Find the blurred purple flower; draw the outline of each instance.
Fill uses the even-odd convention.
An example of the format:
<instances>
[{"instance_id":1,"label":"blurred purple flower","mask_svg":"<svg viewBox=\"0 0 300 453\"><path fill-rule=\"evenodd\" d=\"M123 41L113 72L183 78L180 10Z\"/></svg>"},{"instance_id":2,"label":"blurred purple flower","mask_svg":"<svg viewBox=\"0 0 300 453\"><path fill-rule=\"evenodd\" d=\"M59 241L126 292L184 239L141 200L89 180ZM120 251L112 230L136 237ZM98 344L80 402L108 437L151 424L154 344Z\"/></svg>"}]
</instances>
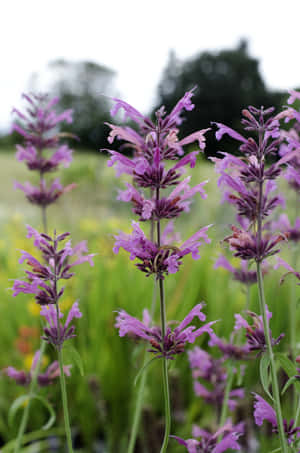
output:
<instances>
[{"instance_id":1,"label":"blurred purple flower","mask_svg":"<svg viewBox=\"0 0 300 453\"><path fill-rule=\"evenodd\" d=\"M60 183L58 178L53 181L50 187L47 187L45 180L42 180L39 187L32 186L29 182L25 182L24 185L17 182L16 181L14 185L15 189L21 189L24 193L29 201L34 204L44 207L49 205L56 201L62 194L68 192L77 186L73 183L67 186L63 187Z\"/></svg>"},{"instance_id":2,"label":"blurred purple flower","mask_svg":"<svg viewBox=\"0 0 300 453\"><path fill-rule=\"evenodd\" d=\"M275 266L274 264L274 269L277 269L282 266L283 267L288 270L281 278L280 281L281 285L284 281L286 276L290 274L291 274L295 275L298 280L300 280L300 273L296 271L284 260L280 257L277 257L277 260ZM298 285L300 284L299 282Z\"/></svg>"},{"instance_id":3,"label":"blurred purple flower","mask_svg":"<svg viewBox=\"0 0 300 453\"><path fill-rule=\"evenodd\" d=\"M214 269L221 267L227 270L233 274L233 278L243 284L247 285L251 285L257 282L257 275L256 271L249 269L247 261L241 260L240 263L240 268L234 268L227 259L224 255L220 255L216 261L214 265ZM263 274L266 274L268 266L267 263L263 263Z\"/></svg>"},{"instance_id":4,"label":"blurred purple flower","mask_svg":"<svg viewBox=\"0 0 300 453\"><path fill-rule=\"evenodd\" d=\"M19 371L14 368L10 366L4 369L2 372L15 381L18 385L27 386L29 385L32 379L32 376L37 365L40 355L40 351L37 351L34 356L31 368L29 372L23 371L24 370ZM56 378L60 376L59 362L55 361L46 369L45 373L39 373L37 377L37 382L41 387L51 385ZM64 373L66 376L70 376L70 371L71 365L67 365L63 367Z\"/></svg>"},{"instance_id":5,"label":"blurred purple flower","mask_svg":"<svg viewBox=\"0 0 300 453\"><path fill-rule=\"evenodd\" d=\"M64 193L72 189L75 185L71 184L63 188L57 179L48 187L44 178L45 173L56 170L61 163L65 168L69 166L72 159L72 152L66 144L60 144L61 137L75 137L71 134L58 132L58 124L62 122L72 123L72 110L67 110L61 113L56 113L54 109L59 102L58 98L49 99L47 95L25 94L23 95L28 105L25 114L14 108L13 111L18 117L18 122L14 123L12 129L22 136L25 146L17 145L17 150L16 157L18 161L25 162L29 170L38 171L40 176L40 187L33 187L28 181L23 185L19 183L15 183L15 188L23 190L28 200L33 203L44 207L54 202Z\"/></svg>"},{"instance_id":6,"label":"blurred purple flower","mask_svg":"<svg viewBox=\"0 0 300 453\"><path fill-rule=\"evenodd\" d=\"M295 222L294 226L292 226L286 214L281 214L278 220L271 223L271 227L272 231L280 230L283 234L287 235L288 239L294 242L298 242L300 239L300 217L298 217L295 221Z\"/></svg>"},{"instance_id":7,"label":"blurred purple flower","mask_svg":"<svg viewBox=\"0 0 300 453\"><path fill-rule=\"evenodd\" d=\"M196 395L201 397L209 404L213 404L219 411L222 406L224 398L227 375L224 363L225 358L220 359L216 359L202 349L197 346L188 352L190 366L192 370L192 374L194 381L194 390ZM228 406L231 411L235 409L237 402L235 398L239 399L244 397L244 390L240 388L230 391L228 402ZM198 381L199 377L206 384L205 385ZM210 337L215 334L210 333Z\"/></svg>"},{"instance_id":8,"label":"blurred purple flower","mask_svg":"<svg viewBox=\"0 0 300 453\"><path fill-rule=\"evenodd\" d=\"M261 354L267 350L267 348L264 330L262 316L258 316L256 313L248 311L247 314L253 319L253 324L251 325L239 314L235 314L235 322L234 329L237 330L244 328L246 331L246 336L248 344L250 351L258 351L259 354ZM271 331L270 329L270 336L272 345L274 346L278 344L284 336L284 333L280 334L276 339L272 338ZM268 322L272 317L272 313L266 308Z\"/></svg>"},{"instance_id":9,"label":"blurred purple flower","mask_svg":"<svg viewBox=\"0 0 300 453\"><path fill-rule=\"evenodd\" d=\"M185 446L189 453L221 453L226 451L229 449L236 451L241 450L241 446L237 442L239 437L244 433L243 425L241 424L234 426L231 425L231 423L225 423L227 424L220 428L217 432L213 434L209 432L199 428L196 425L193 429L193 436L201 438L198 440L194 439L189 439L185 440L179 437L175 436L170 436L175 439L176 439L179 444Z\"/></svg>"},{"instance_id":10,"label":"blurred purple flower","mask_svg":"<svg viewBox=\"0 0 300 453\"><path fill-rule=\"evenodd\" d=\"M273 433L278 434L278 426L276 417L276 413L272 406L268 403L258 394L254 393L255 400L254 403L254 417L256 425L261 426L265 420L271 424L273 429ZM294 420L291 420L288 424L287 420L283 420L283 424L286 437L289 445L293 446L294 442L299 440L300 427L294 427Z\"/></svg>"}]
</instances>

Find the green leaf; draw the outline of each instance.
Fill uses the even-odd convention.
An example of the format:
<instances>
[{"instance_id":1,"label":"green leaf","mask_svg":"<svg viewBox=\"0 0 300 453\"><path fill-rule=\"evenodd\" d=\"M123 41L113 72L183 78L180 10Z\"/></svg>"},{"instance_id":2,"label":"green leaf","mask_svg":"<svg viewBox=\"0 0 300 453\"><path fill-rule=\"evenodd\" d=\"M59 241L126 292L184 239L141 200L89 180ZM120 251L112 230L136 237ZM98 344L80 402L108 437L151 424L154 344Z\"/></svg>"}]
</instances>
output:
<instances>
[{"instance_id":1,"label":"green leaf","mask_svg":"<svg viewBox=\"0 0 300 453\"><path fill-rule=\"evenodd\" d=\"M273 398L269 390L269 385L270 381L269 376L269 367L270 361L269 356L268 354L264 354L261 358L260 363L260 377L261 383L266 393L273 402Z\"/></svg>"},{"instance_id":2,"label":"green leaf","mask_svg":"<svg viewBox=\"0 0 300 453\"><path fill-rule=\"evenodd\" d=\"M75 347L69 344L66 346L64 346L63 351L64 362L67 361L71 361L71 363L76 365L79 370L81 376L84 376L84 368L82 359L79 353Z\"/></svg>"},{"instance_id":3,"label":"green leaf","mask_svg":"<svg viewBox=\"0 0 300 453\"><path fill-rule=\"evenodd\" d=\"M17 398L12 404L9 410L8 416L8 420L9 426L12 426L15 416L18 410L23 407L25 403L29 404L29 400L36 399L42 403L47 409L49 413L49 418L46 424L42 426L43 431L44 430L48 430L53 424L55 422L56 416L53 408L45 398L39 395L32 395L26 394Z\"/></svg>"},{"instance_id":4,"label":"green leaf","mask_svg":"<svg viewBox=\"0 0 300 453\"><path fill-rule=\"evenodd\" d=\"M297 369L295 364L282 353L276 353L276 358L280 364L289 378L292 378L299 374L298 373ZM299 394L300 392L300 381L296 378L293 383Z\"/></svg>"},{"instance_id":5,"label":"green leaf","mask_svg":"<svg viewBox=\"0 0 300 453\"><path fill-rule=\"evenodd\" d=\"M284 394L289 387L295 382L297 378L294 376L290 378L289 379L284 386L281 392L281 395L285 395Z\"/></svg>"},{"instance_id":6,"label":"green leaf","mask_svg":"<svg viewBox=\"0 0 300 453\"><path fill-rule=\"evenodd\" d=\"M290 378L296 375L297 374L297 370L295 365L291 360L287 358L285 354L281 353L278 353L277 352L276 357L281 366L284 370L288 376Z\"/></svg>"},{"instance_id":7,"label":"green leaf","mask_svg":"<svg viewBox=\"0 0 300 453\"><path fill-rule=\"evenodd\" d=\"M150 364L154 362L154 360L158 359L160 357L154 357L145 364L144 365L139 371L136 376L134 380L134 386L136 386L138 380L141 376L142 374Z\"/></svg>"},{"instance_id":8,"label":"green leaf","mask_svg":"<svg viewBox=\"0 0 300 453\"><path fill-rule=\"evenodd\" d=\"M66 431L62 428L54 428L46 432L40 429L39 430L28 433L23 435L22 443L23 445L27 443L36 441L46 438L44 437L55 436L64 436ZM15 438L7 443L2 447L1 453L10 453L14 451L16 442Z\"/></svg>"}]
</instances>

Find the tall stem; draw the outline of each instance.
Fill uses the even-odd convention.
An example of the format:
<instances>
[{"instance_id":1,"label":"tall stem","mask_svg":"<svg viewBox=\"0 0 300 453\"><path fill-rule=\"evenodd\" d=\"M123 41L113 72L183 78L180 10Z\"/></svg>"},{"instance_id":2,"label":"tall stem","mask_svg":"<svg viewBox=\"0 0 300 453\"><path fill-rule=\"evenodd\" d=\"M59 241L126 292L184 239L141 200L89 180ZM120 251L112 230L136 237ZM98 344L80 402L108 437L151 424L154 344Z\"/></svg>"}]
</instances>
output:
<instances>
[{"instance_id":1,"label":"tall stem","mask_svg":"<svg viewBox=\"0 0 300 453\"><path fill-rule=\"evenodd\" d=\"M127 453L133 453L134 451L141 415L142 410L142 406L146 384L147 379L148 369L145 369L142 374L139 387L138 392L132 426L129 443L128 449ZM150 312L150 318L153 319L154 315L155 305L157 293L157 280L154 280L154 286L153 290L151 307ZM147 347L145 347L144 354L143 366L145 366L147 362Z\"/></svg>"},{"instance_id":2,"label":"tall stem","mask_svg":"<svg viewBox=\"0 0 300 453\"><path fill-rule=\"evenodd\" d=\"M288 453L288 448L284 431L279 389L275 363L267 314L261 265L262 259L259 255L256 260L257 268L257 279L259 296L260 310L263 321L265 339L270 362L271 374L272 391L274 399L277 422L281 445L282 453ZM259 154L258 156L260 168L262 169L258 186L257 226L257 251L261 250L262 235L263 203L263 187L264 183L263 164L264 155L263 142L263 130L259 130Z\"/></svg>"},{"instance_id":3,"label":"tall stem","mask_svg":"<svg viewBox=\"0 0 300 453\"><path fill-rule=\"evenodd\" d=\"M163 356L162 365L162 371L163 385L165 405L165 430L163 443L160 452L163 453L166 451L168 445L171 426L171 416L170 397L168 377L168 369L167 358ZM165 308L164 291L163 280L160 279L159 282L160 302L160 306L162 334L162 338L164 339L166 330L166 319Z\"/></svg>"},{"instance_id":4,"label":"tall stem","mask_svg":"<svg viewBox=\"0 0 300 453\"><path fill-rule=\"evenodd\" d=\"M164 356L162 360L162 375L164 396L165 408L165 430L163 442L160 452L163 453L166 451L168 445L171 426L171 419L170 396L168 376L168 369L167 358ZM166 332L166 311L164 291L164 284L163 279L158 276L159 280L160 309L161 327L162 339L163 344ZM157 223L157 244L159 248L161 245L161 240L160 221L158 218ZM156 201L158 201L160 196L159 187L156 190Z\"/></svg>"},{"instance_id":5,"label":"tall stem","mask_svg":"<svg viewBox=\"0 0 300 453\"><path fill-rule=\"evenodd\" d=\"M60 381L62 398L63 406L63 410L65 426L65 430L66 434L67 442L69 453L73 453L72 440L70 425L67 397L65 378L64 374L63 365L63 361L62 352L61 348L58 347L58 356L60 371Z\"/></svg>"},{"instance_id":6,"label":"tall stem","mask_svg":"<svg viewBox=\"0 0 300 453\"><path fill-rule=\"evenodd\" d=\"M45 352L47 342L41 339L40 352L39 358L34 369L32 373L30 386L29 389L29 393L28 400L27 404L24 409L19 427L16 441L14 449L14 453L19 452L22 445L22 440L25 432L27 428L29 418L31 403L31 401L36 391L37 387L37 379L39 374L43 356ZM42 217L43 229L44 233L47 233L47 222L46 207L42 205L41 211L42 209ZM39 177L42 178L42 176Z\"/></svg>"},{"instance_id":7,"label":"tall stem","mask_svg":"<svg viewBox=\"0 0 300 453\"><path fill-rule=\"evenodd\" d=\"M32 374L32 377L29 389L29 393L28 400L27 404L24 409L19 427L16 441L14 449L14 453L18 453L21 449L22 445L22 440L27 427L32 399L36 391L37 385L37 379L39 372L43 354L44 354L46 346L46 342L43 340L41 340L40 355L35 368Z\"/></svg>"},{"instance_id":8,"label":"tall stem","mask_svg":"<svg viewBox=\"0 0 300 453\"><path fill-rule=\"evenodd\" d=\"M279 434L281 443L282 453L288 453L288 449L285 436L283 422L279 390L274 357L271 340L269 327L266 310L266 305L264 293L263 279L261 269L261 263L257 260L257 273L258 283L259 297L260 309L263 321L264 331L270 363L271 373L272 391L274 399L276 415L278 427Z\"/></svg>"},{"instance_id":9,"label":"tall stem","mask_svg":"<svg viewBox=\"0 0 300 453\"><path fill-rule=\"evenodd\" d=\"M225 389L224 394L220 419L220 424L219 422L220 427L221 427L225 424L228 412L228 404L229 398L233 383L234 375L234 369L232 361L230 360L228 364L227 369L228 370Z\"/></svg>"}]
</instances>

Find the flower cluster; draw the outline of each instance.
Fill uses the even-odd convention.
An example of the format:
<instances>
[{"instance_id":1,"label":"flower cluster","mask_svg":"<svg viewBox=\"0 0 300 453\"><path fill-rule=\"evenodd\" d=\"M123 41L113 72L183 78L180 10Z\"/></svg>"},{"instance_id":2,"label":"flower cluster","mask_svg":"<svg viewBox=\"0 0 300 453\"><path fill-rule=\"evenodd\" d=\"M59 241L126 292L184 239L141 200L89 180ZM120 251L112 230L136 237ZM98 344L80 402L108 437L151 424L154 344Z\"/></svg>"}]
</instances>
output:
<instances>
[{"instance_id":1,"label":"flower cluster","mask_svg":"<svg viewBox=\"0 0 300 453\"><path fill-rule=\"evenodd\" d=\"M156 274L158 278L164 279L163 274L172 274L177 272L179 267L182 263L182 259L186 254L191 254L194 259L200 259L199 248L204 242L209 243L210 241L206 233L208 226L204 227L178 247L168 243L164 243L163 237L162 237L160 246L148 239L141 228L138 222L132 222L133 230L132 234L126 234L122 232L115 236L116 242L113 250L117 254L121 247L130 253L130 260L137 258L140 262L135 265L148 276L152 274Z\"/></svg>"},{"instance_id":2,"label":"flower cluster","mask_svg":"<svg viewBox=\"0 0 300 453\"><path fill-rule=\"evenodd\" d=\"M174 356L184 352L186 343L194 343L196 339L205 332L210 334L213 332L211 328L215 321L209 322L198 328L194 325L188 325L196 318L203 322L206 320L206 316L202 312L203 304L197 304L176 328L172 329L168 325L164 337L162 337L162 332L160 327L156 326L151 327L151 319L147 310L144 309L143 322L131 316L123 310L118 313L115 326L119 329L120 338L126 335L134 339L140 339L148 342L151 346L150 352L157 354L157 357L164 357L172 360Z\"/></svg>"},{"instance_id":3,"label":"flower cluster","mask_svg":"<svg viewBox=\"0 0 300 453\"><path fill-rule=\"evenodd\" d=\"M227 378L227 374L224 365L224 358L218 359L214 358L207 352L197 346L194 349L188 352L190 366L192 370L192 374L194 381L194 390L196 395L201 397L209 404L213 404L219 412L223 403ZM239 399L244 397L244 390L240 388L230 391L228 402L228 406L231 411L233 411L237 404L236 398ZM206 385L203 385L199 380L200 379Z\"/></svg>"},{"instance_id":4,"label":"flower cluster","mask_svg":"<svg viewBox=\"0 0 300 453\"><path fill-rule=\"evenodd\" d=\"M137 258L141 261L137 265L146 275L155 274L159 279L163 279L165 274L177 272L183 256L191 252L193 259L199 259L198 248L205 242L209 242L206 232L209 226L203 228L179 247L171 245L166 246L161 242L160 231L160 221L164 219L172 219L177 217L184 211L188 210L192 197L198 192L202 198L207 198L203 188L207 181L202 182L190 188L190 177L180 180L186 166L195 167L197 156L205 147L205 134L208 129L198 131L181 140L178 139L179 127L182 120L181 115L184 110L189 111L195 108L191 101L193 93L189 90L167 116L163 108L157 109L155 122L143 115L125 102L114 98L115 105L111 113L115 115L120 109L124 110L125 116L134 121L139 129L138 133L129 127L122 127L108 124L111 129L108 141L112 144L115 138L126 141L126 147L132 150L134 157L130 158L114 150L106 150L112 155L107 165L116 167L117 177L123 173L132 176L133 184L127 183L127 189L119 192L118 199L132 204L133 212L138 215L140 221L150 220L157 223L158 227L157 240L146 238L138 223L134 223L132 236L121 233L116 236L116 244L114 250L117 253L121 247L130 252L132 259ZM184 155L183 146L198 141L199 149ZM162 190L175 187L167 196L162 196Z\"/></svg>"},{"instance_id":5,"label":"flower cluster","mask_svg":"<svg viewBox=\"0 0 300 453\"><path fill-rule=\"evenodd\" d=\"M70 134L58 133L58 127L61 122L72 123L72 110L67 110L59 114L55 112L55 107L59 101L58 97L49 100L47 95L38 95L34 94L28 95L22 95L27 102L26 114L16 109L12 111L18 116L19 122L13 123L13 130L20 134L24 140L24 146L17 145L17 151L16 156L19 162L25 162L29 170L37 171L40 175L40 184L36 187L27 182L24 185L16 182L14 187L22 190L29 201L42 207L45 207L57 200L63 193L72 189L75 185L73 184L63 187L57 179L48 186L43 176L47 173L55 171L60 164L67 168L72 160L72 152L67 145L60 143L61 138Z\"/></svg>"},{"instance_id":6,"label":"flower cluster","mask_svg":"<svg viewBox=\"0 0 300 453\"><path fill-rule=\"evenodd\" d=\"M70 236L69 232L58 235L54 234L53 238L41 232L41 234L30 226L27 226L28 238L34 238L34 245L42 254L44 262L41 262L26 251L22 251L22 255L19 261L21 263L26 262L30 269L25 271L28 281L16 279L13 286L13 296L17 296L19 293L34 294L36 302L41 305L57 304L64 293L64 288L58 289L58 281L71 278L74 274L72 271L74 266L87 261L93 266L92 258L95 254L85 254L87 251L85 240L72 248L71 241L67 241L63 247L59 249L60 243ZM70 262L70 257L75 257L75 261Z\"/></svg>"},{"instance_id":7,"label":"flower cluster","mask_svg":"<svg viewBox=\"0 0 300 453\"><path fill-rule=\"evenodd\" d=\"M24 386L28 386L31 382L33 374L36 368L37 364L40 359L40 353L41 352L37 351L34 356L34 357L30 371L28 372L22 370L18 371L14 367L10 366L4 369L2 372L12 379L19 385ZM43 387L52 384L55 379L59 377L60 374L59 363L55 360L46 370L44 373L39 373L37 377L37 381L39 386ZM70 371L71 365L67 365L63 367L64 373L66 376L70 376Z\"/></svg>"},{"instance_id":8,"label":"flower cluster","mask_svg":"<svg viewBox=\"0 0 300 453\"><path fill-rule=\"evenodd\" d=\"M201 439L199 440L193 438L185 440L176 436L170 436L178 441L179 444L185 446L189 453L221 453L230 449L236 451L241 450L241 447L238 442L238 438L242 435L244 431L243 424L239 424L235 426L228 422L216 432L213 434L196 426L193 427L192 436Z\"/></svg>"},{"instance_id":9,"label":"flower cluster","mask_svg":"<svg viewBox=\"0 0 300 453\"><path fill-rule=\"evenodd\" d=\"M65 324L63 325L59 323L59 319L63 317L63 313L53 305L47 306L43 306L40 314L47 320L47 325L44 329L44 335L42 338L49 343L58 348L60 348L65 341L76 336L74 333L75 329L75 326L70 324L73 319L82 317L82 314L79 309L78 302L75 302L72 306L68 314Z\"/></svg>"},{"instance_id":10,"label":"flower cluster","mask_svg":"<svg viewBox=\"0 0 300 453\"><path fill-rule=\"evenodd\" d=\"M275 179L282 173L282 165L292 160L297 153L297 150L291 150L277 161L268 167L266 161L268 157L276 155L281 142L279 126L280 115L272 116L273 108L265 110L263 108L259 109L250 106L248 110L243 110L244 119L242 120L245 130L257 134L258 138L256 140L252 137L246 138L225 125L216 122L218 129L216 136L219 141L225 133L241 143L239 150L244 156L240 158L223 152L224 159L213 158L216 166L216 170L220 175L218 185L223 188L224 199L236 207L239 218L244 218L248 225L247 229L232 226L232 234L225 239L237 256L244 260L254 259L258 262L262 262L267 257L279 252L278 244L288 238L288 233L272 234L265 229L263 222L273 211L276 207L284 202L281 196L272 194L276 189Z\"/></svg>"}]
</instances>

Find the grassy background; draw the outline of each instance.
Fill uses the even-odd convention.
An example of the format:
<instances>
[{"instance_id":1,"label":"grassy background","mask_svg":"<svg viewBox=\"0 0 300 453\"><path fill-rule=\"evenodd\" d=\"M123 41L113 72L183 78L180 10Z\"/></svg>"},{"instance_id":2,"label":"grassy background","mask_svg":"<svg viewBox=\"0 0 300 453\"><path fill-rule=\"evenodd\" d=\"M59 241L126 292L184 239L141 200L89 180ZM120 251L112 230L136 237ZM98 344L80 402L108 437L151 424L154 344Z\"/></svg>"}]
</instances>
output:
<instances>
[{"instance_id":1,"label":"grassy background","mask_svg":"<svg viewBox=\"0 0 300 453\"><path fill-rule=\"evenodd\" d=\"M75 243L86 238L90 252L97 253L93 269L86 264L77 268L75 277L68 282L62 308L67 309L78 298L84 316L77 322L77 337L73 342L82 356L85 372L83 378L75 366L67 383L72 424L78 448L85 452L101 451L123 453L126 449L136 391L133 381L143 361L143 347L127 339L120 339L114 327L115 310L123 308L131 314L140 317L145 307L150 307L153 289L153 278L146 278L121 251L119 255L112 254L113 236L121 229L129 232L132 215L129 205L116 201L117 189L123 182L113 177L114 170L107 167L105 156L78 152L70 168L63 170L61 176L64 183L77 182L77 188L62 197L60 201L48 210L49 230L70 231ZM206 201L196 197L189 214L185 214L175 223L184 240L204 225L213 224L209 234L213 243L202 247L200 260L195 261L187 257L179 273L166 279L167 310L169 320L182 319L197 302L205 301L208 321L219 319L215 329L220 336L228 337L234 322L234 313L243 310L245 295L239 283L232 280L224 269L213 270L214 261L221 252L226 252L220 241L230 232L229 226L234 220L234 214L230 207L220 204L221 197L216 184L217 179L211 164L202 160L192 172L193 184L208 179ZM26 239L25 224L29 224L38 229L42 226L39 209L27 203L22 192L13 190L13 181L33 180L25 166L15 161L13 152L0 153L0 184L2 196L0 208L0 277L1 289L0 312L1 344L0 369L10 365L20 369L30 367L33 353L39 346L40 325L39 310L30 296L21 295L13 299L11 289L13 278L23 277L23 266L18 263L20 249L34 252L31 241ZM208 426L214 416L212 409L193 393L191 374L186 354L182 354L171 364L170 375L173 413L172 434L190 437L192 423ZM137 453L158 452L163 428L163 409L159 362L154 362L149 371ZM266 293L268 304L273 313L272 327L273 337L288 329L289 284L279 287L279 274L272 270L266 278ZM0 378L0 437L7 442L16 435L18 416L13 426L8 425L7 414L12 401L25 391L2 374ZM251 361L245 378L246 396L239 411L252 417L252 399L250 391L259 390L257 361ZM53 404L57 412L57 426L64 426L57 384L41 391ZM38 430L46 419L45 411L35 402L31 413L29 430ZM258 311L257 292L255 286L251 291L251 310ZM169 451L174 453L184 450L171 440ZM45 363L54 359L53 351L48 347ZM205 347L208 339L204 335L196 343ZM288 335L279 348L288 349ZM270 443L259 450L270 451ZM48 444L44 450L41 445L38 451L50 451ZM287 247L286 256L291 252Z\"/></svg>"}]
</instances>

